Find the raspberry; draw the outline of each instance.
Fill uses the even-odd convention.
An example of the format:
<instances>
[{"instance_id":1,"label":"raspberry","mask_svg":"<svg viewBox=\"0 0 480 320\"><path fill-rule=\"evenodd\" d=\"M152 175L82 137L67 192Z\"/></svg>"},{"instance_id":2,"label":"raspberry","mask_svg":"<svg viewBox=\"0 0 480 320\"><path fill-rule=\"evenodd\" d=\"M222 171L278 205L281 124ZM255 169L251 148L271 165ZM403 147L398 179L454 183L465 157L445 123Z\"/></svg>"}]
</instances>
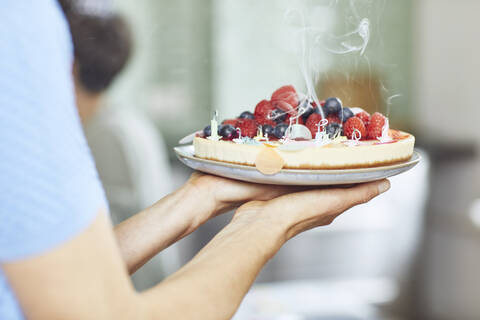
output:
<instances>
[{"instance_id":1,"label":"raspberry","mask_svg":"<svg viewBox=\"0 0 480 320\"><path fill-rule=\"evenodd\" d=\"M356 114L356 117L360 118L366 127L368 127L370 121L371 115L364 111L360 112L361 113Z\"/></svg>"},{"instance_id":2,"label":"raspberry","mask_svg":"<svg viewBox=\"0 0 480 320\"><path fill-rule=\"evenodd\" d=\"M288 85L280 88L275 91L272 95L271 100L273 105L278 108L285 111L289 111L293 110L297 107L299 102L297 93L295 89L292 85Z\"/></svg>"},{"instance_id":3,"label":"raspberry","mask_svg":"<svg viewBox=\"0 0 480 320\"><path fill-rule=\"evenodd\" d=\"M336 123L340 124L342 123L339 117L335 114L330 114L332 115L327 116L328 123Z\"/></svg>"},{"instance_id":4,"label":"raspberry","mask_svg":"<svg viewBox=\"0 0 480 320\"><path fill-rule=\"evenodd\" d=\"M258 127L256 122L254 121L256 120L248 119L241 119L237 121L236 127L241 130L241 134L242 136L246 136L252 138L256 136Z\"/></svg>"},{"instance_id":5,"label":"raspberry","mask_svg":"<svg viewBox=\"0 0 480 320\"><path fill-rule=\"evenodd\" d=\"M224 125L231 124L229 125L236 126L237 121L239 120L237 119L228 119L224 120L221 124Z\"/></svg>"},{"instance_id":6,"label":"raspberry","mask_svg":"<svg viewBox=\"0 0 480 320\"><path fill-rule=\"evenodd\" d=\"M304 125L305 123L305 121L303 117L299 117L298 120L298 124L300 124Z\"/></svg>"},{"instance_id":7,"label":"raspberry","mask_svg":"<svg viewBox=\"0 0 480 320\"><path fill-rule=\"evenodd\" d=\"M361 139L365 139L367 135L366 133L367 131L365 126L361 119L356 117L352 117L346 121L343 127L344 132L345 136L349 139L353 139L355 137L360 137ZM353 132L358 131L357 134Z\"/></svg>"},{"instance_id":8,"label":"raspberry","mask_svg":"<svg viewBox=\"0 0 480 320\"><path fill-rule=\"evenodd\" d=\"M254 115L256 120L259 121L259 119L269 119L269 117L272 112L275 108L270 101L266 100L262 100L257 104L255 108Z\"/></svg>"},{"instance_id":9,"label":"raspberry","mask_svg":"<svg viewBox=\"0 0 480 320\"><path fill-rule=\"evenodd\" d=\"M319 114L313 113L315 114L310 115L308 119L307 118L306 126L310 131L312 133L312 137L315 137L318 128L317 124L321 122L322 120L322 118L320 114Z\"/></svg>"},{"instance_id":10,"label":"raspberry","mask_svg":"<svg viewBox=\"0 0 480 320\"><path fill-rule=\"evenodd\" d=\"M376 139L382 135L382 130L385 125L386 118L381 113L375 112L371 117L369 124L367 128L367 135L368 139L372 139L372 140Z\"/></svg>"}]
</instances>

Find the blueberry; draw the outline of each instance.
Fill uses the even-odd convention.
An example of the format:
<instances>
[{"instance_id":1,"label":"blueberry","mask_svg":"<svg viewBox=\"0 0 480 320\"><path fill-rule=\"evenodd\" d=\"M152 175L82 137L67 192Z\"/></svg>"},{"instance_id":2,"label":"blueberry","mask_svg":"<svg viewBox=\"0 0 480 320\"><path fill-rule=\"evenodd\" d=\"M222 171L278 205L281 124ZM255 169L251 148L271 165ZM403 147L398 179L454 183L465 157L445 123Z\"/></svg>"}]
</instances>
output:
<instances>
[{"instance_id":1,"label":"blueberry","mask_svg":"<svg viewBox=\"0 0 480 320\"><path fill-rule=\"evenodd\" d=\"M211 136L211 125L206 126L203 130L203 133L205 137L207 137Z\"/></svg>"},{"instance_id":2,"label":"blueberry","mask_svg":"<svg viewBox=\"0 0 480 320\"><path fill-rule=\"evenodd\" d=\"M306 121L310 115L314 113L316 110L308 100L305 100L301 102L299 106L299 113L301 113L303 119Z\"/></svg>"},{"instance_id":3,"label":"blueberry","mask_svg":"<svg viewBox=\"0 0 480 320\"><path fill-rule=\"evenodd\" d=\"M203 130L203 133L205 137L207 137L211 136L211 125L206 126ZM219 133L221 126L222 125L218 125L217 132L218 135Z\"/></svg>"},{"instance_id":4,"label":"blueberry","mask_svg":"<svg viewBox=\"0 0 480 320\"><path fill-rule=\"evenodd\" d=\"M203 130L203 133L205 137L207 137L211 136L211 125L206 126Z\"/></svg>"},{"instance_id":5,"label":"blueberry","mask_svg":"<svg viewBox=\"0 0 480 320\"><path fill-rule=\"evenodd\" d=\"M338 114L338 116L342 122L343 123L349 119L354 116L354 114L351 110L350 108L344 107Z\"/></svg>"},{"instance_id":6,"label":"blueberry","mask_svg":"<svg viewBox=\"0 0 480 320\"><path fill-rule=\"evenodd\" d=\"M254 119L254 114L248 111L245 111L240 114L239 118L244 119Z\"/></svg>"},{"instance_id":7,"label":"blueberry","mask_svg":"<svg viewBox=\"0 0 480 320\"><path fill-rule=\"evenodd\" d=\"M273 110L270 116L272 120L273 120L277 123L280 123L285 121L287 117L287 113L286 112L282 110L277 108L278 109Z\"/></svg>"},{"instance_id":8,"label":"blueberry","mask_svg":"<svg viewBox=\"0 0 480 320\"><path fill-rule=\"evenodd\" d=\"M268 125L263 125L262 127L262 131L264 136L268 135L270 138L273 134L274 136L274 128L270 125L266 124Z\"/></svg>"},{"instance_id":9,"label":"blueberry","mask_svg":"<svg viewBox=\"0 0 480 320\"><path fill-rule=\"evenodd\" d=\"M326 117L330 114L327 113L327 111L325 107L321 107L322 106L318 107L314 109L314 113L319 114L321 114L320 109L321 108L321 109L323 112L323 116Z\"/></svg>"},{"instance_id":10,"label":"blueberry","mask_svg":"<svg viewBox=\"0 0 480 320\"><path fill-rule=\"evenodd\" d=\"M332 140L335 136L336 136L339 131L341 136L342 134L343 136L343 131L341 126L337 123L329 123L326 127L326 132Z\"/></svg>"},{"instance_id":11,"label":"blueberry","mask_svg":"<svg viewBox=\"0 0 480 320\"><path fill-rule=\"evenodd\" d=\"M237 136L237 131L235 127L229 124L225 125L222 125L219 130L219 134L226 140L232 140L236 138Z\"/></svg>"},{"instance_id":12,"label":"blueberry","mask_svg":"<svg viewBox=\"0 0 480 320\"><path fill-rule=\"evenodd\" d=\"M274 135L278 138L280 139L284 137L288 127L290 126L286 124L279 124L275 127L274 131Z\"/></svg>"},{"instance_id":13,"label":"blueberry","mask_svg":"<svg viewBox=\"0 0 480 320\"><path fill-rule=\"evenodd\" d=\"M335 114L339 113L342 108L342 103L340 99L336 98L330 98L325 101L324 109L325 115L326 116L327 116L331 114Z\"/></svg>"}]
</instances>

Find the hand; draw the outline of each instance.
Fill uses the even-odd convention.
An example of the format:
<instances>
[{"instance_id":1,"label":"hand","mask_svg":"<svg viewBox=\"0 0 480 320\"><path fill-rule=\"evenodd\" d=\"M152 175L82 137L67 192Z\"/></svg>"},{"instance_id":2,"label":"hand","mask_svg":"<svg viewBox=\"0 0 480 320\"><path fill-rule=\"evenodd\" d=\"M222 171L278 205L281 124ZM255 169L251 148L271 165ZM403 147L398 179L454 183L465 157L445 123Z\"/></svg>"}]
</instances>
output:
<instances>
[{"instance_id":1,"label":"hand","mask_svg":"<svg viewBox=\"0 0 480 320\"><path fill-rule=\"evenodd\" d=\"M206 219L227 211L231 210L249 201L263 201L270 200L279 196L289 193L301 191L308 189L304 187L290 186L267 185L244 182L216 176L204 174L199 172L194 172L186 184L197 196L199 203L208 204L208 211Z\"/></svg>"},{"instance_id":2,"label":"hand","mask_svg":"<svg viewBox=\"0 0 480 320\"><path fill-rule=\"evenodd\" d=\"M336 188L309 190L285 195L268 201L256 201L250 202L240 207L237 211L232 222L239 224L261 223L268 229L274 229L274 231L280 232L281 238L285 241L304 231L308 230L315 227L327 225L333 222L333 220L343 212L356 205L365 203L382 193L386 192L390 187L390 182L387 180L380 181L362 184L347 188Z\"/></svg>"}]
</instances>

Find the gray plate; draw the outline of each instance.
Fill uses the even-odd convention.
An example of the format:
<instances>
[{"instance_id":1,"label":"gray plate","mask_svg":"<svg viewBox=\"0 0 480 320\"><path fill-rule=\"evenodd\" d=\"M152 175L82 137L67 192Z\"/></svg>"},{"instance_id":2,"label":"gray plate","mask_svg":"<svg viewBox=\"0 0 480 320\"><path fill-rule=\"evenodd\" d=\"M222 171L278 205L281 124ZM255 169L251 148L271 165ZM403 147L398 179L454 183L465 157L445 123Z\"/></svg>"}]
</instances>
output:
<instances>
[{"instance_id":1,"label":"gray plate","mask_svg":"<svg viewBox=\"0 0 480 320\"><path fill-rule=\"evenodd\" d=\"M418 152L414 151L411 159L404 162L392 165L370 168L335 170L319 170L285 169L274 175L265 175L259 172L255 167L228 163L198 158L194 156L194 148L192 144L185 146L179 146L174 148L179 160L192 169L216 175L239 180L264 184L287 185L331 185L352 184L378 180L400 174L414 167L419 162L421 158Z\"/></svg>"}]
</instances>

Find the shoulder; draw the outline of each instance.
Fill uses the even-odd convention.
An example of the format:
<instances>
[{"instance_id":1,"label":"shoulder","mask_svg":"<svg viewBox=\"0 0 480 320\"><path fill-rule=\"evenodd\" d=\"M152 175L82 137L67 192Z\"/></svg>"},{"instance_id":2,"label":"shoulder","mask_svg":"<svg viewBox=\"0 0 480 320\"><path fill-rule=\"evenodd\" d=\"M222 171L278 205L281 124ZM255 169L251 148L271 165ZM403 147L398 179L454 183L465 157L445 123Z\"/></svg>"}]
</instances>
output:
<instances>
[{"instance_id":1,"label":"shoulder","mask_svg":"<svg viewBox=\"0 0 480 320\"><path fill-rule=\"evenodd\" d=\"M57 1L53 0L39 0L33 1L11 0L2 1L2 10L0 10L0 36L4 39L8 39L11 44L26 46L31 46L38 45L37 49L43 49L43 47L50 47L55 42L57 46L65 46L68 50L72 51L72 47L69 32L68 24L60 7Z\"/></svg>"},{"instance_id":2,"label":"shoulder","mask_svg":"<svg viewBox=\"0 0 480 320\"><path fill-rule=\"evenodd\" d=\"M13 258L42 251L77 233L88 224L101 206L106 207L101 186L85 140L75 104L72 76L72 57L71 42L66 22L55 0L39 0L31 1L7 0L2 2L0 13L0 39L2 46L0 53L0 147L2 154L0 161L0 234L0 260Z\"/></svg>"}]
</instances>

